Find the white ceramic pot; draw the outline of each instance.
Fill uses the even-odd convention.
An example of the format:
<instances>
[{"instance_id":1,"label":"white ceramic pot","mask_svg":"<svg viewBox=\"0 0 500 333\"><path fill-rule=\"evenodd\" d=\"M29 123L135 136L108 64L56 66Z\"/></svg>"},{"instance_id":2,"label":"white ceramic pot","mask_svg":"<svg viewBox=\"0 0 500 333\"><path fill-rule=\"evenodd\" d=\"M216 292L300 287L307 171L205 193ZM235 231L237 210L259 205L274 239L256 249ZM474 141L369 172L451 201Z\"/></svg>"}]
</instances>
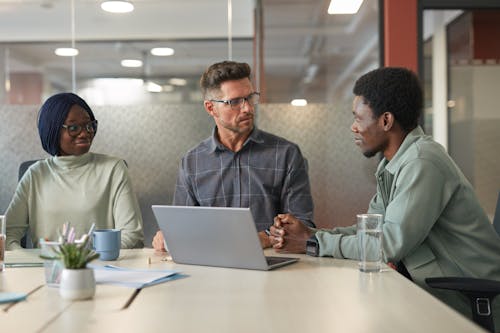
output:
<instances>
[{"instance_id":1,"label":"white ceramic pot","mask_svg":"<svg viewBox=\"0 0 500 333\"><path fill-rule=\"evenodd\" d=\"M88 268L80 269L68 269L64 268L62 272L61 277L59 288L59 292L62 298L70 300L80 300L92 298L95 294L95 288L96 286L93 269Z\"/></svg>"}]
</instances>

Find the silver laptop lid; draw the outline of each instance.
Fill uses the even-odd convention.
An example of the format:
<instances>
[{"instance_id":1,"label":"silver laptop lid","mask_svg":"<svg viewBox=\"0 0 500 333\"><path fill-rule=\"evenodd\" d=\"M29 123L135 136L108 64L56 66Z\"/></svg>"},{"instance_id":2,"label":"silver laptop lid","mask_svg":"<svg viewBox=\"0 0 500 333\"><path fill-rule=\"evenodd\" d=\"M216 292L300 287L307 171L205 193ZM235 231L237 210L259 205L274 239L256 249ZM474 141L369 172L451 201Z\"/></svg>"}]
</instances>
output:
<instances>
[{"instance_id":1,"label":"silver laptop lid","mask_svg":"<svg viewBox=\"0 0 500 333\"><path fill-rule=\"evenodd\" d=\"M295 258L287 258L276 265L269 266L263 253L251 212L249 208L207 207L193 206L164 206L154 205L152 208L160 228L165 238L170 254L176 263L263 270L267 270L287 264L298 260Z\"/></svg>"}]
</instances>

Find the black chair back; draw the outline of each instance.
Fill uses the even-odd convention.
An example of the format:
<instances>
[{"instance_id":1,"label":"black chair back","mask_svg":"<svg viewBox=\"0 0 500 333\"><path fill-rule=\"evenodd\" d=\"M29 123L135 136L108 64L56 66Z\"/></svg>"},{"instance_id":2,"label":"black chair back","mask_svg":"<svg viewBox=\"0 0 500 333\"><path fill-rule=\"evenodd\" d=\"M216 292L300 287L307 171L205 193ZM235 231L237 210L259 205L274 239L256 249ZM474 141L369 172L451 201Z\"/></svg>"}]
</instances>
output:
<instances>
[{"instance_id":1,"label":"black chair back","mask_svg":"<svg viewBox=\"0 0 500 333\"><path fill-rule=\"evenodd\" d=\"M20 164L18 172L18 181L21 179L24 174L28 169L31 165L38 161L39 160L27 160L29 161L25 161Z\"/></svg>"},{"instance_id":2,"label":"black chair back","mask_svg":"<svg viewBox=\"0 0 500 333\"><path fill-rule=\"evenodd\" d=\"M39 160L29 160L21 163L19 167L18 174L18 181L20 180L31 165L38 161ZM29 228L28 229L25 235L21 238L20 245L24 248L33 248L33 245L31 240Z\"/></svg>"}]
</instances>

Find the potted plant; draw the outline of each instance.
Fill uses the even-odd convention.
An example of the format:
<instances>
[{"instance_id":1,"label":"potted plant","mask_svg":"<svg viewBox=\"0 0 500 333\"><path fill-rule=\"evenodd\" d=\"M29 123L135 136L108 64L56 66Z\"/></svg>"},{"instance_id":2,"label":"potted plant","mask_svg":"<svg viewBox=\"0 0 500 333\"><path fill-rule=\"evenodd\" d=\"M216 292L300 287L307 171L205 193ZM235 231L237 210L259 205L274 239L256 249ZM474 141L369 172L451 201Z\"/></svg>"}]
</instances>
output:
<instances>
[{"instance_id":1,"label":"potted plant","mask_svg":"<svg viewBox=\"0 0 500 333\"><path fill-rule=\"evenodd\" d=\"M90 239L89 234L84 234L80 239L76 239L75 232L73 227L69 228L69 224L64 224L62 233L60 233L59 241L59 245L54 248L55 256L51 257L42 255L41 257L45 259L56 259L61 261L63 268L61 275L59 289L60 295L65 299L76 300L92 298L95 293L95 281L93 269L86 267L89 262L99 257L99 254L92 250L89 245Z\"/></svg>"}]
</instances>

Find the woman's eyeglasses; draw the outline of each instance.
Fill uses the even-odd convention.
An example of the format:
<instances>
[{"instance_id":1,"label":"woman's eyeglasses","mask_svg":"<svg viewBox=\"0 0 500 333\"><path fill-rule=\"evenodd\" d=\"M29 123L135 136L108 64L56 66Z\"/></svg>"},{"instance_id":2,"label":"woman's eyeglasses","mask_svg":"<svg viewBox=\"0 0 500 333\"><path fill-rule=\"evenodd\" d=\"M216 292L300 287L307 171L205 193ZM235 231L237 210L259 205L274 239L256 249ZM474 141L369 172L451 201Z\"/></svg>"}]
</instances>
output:
<instances>
[{"instance_id":1,"label":"woman's eyeglasses","mask_svg":"<svg viewBox=\"0 0 500 333\"><path fill-rule=\"evenodd\" d=\"M253 93L252 93L246 97L241 97L228 100L219 100L211 99L210 101L214 102L223 103L230 106L232 110L240 110L243 105L245 101L251 106L256 106L259 102L260 97L260 93L256 92L255 92Z\"/></svg>"},{"instance_id":2,"label":"woman's eyeglasses","mask_svg":"<svg viewBox=\"0 0 500 333\"><path fill-rule=\"evenodd\" d=\"M97 129L98 122L99 121L95 120L82 125L76 124L67 125L63 124L62 127L65 128L70 136L75 137L79 135L82 131L84 128L89 134L93 134L95 133Z\"/></svg>"}]
</instances>

